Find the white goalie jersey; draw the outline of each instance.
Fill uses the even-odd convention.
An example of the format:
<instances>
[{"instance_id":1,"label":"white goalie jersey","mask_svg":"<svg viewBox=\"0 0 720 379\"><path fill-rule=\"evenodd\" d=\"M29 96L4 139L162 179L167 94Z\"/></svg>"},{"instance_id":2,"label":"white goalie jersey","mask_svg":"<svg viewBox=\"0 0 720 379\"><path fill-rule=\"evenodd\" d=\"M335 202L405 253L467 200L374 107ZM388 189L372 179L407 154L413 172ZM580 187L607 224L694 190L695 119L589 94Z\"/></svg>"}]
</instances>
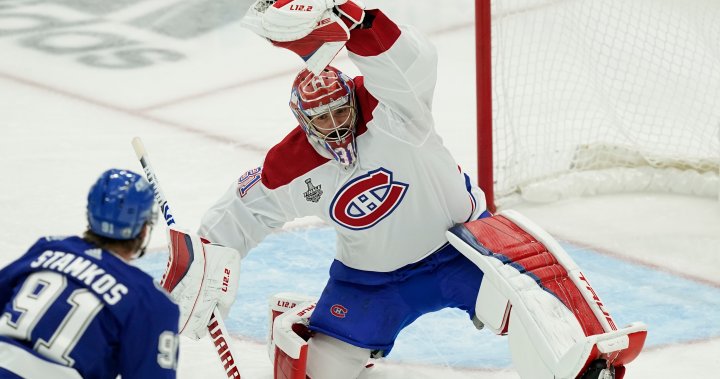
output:
<instances>
[{"instance_id":1,"label":"white goalie jersey","mask_svg":"<svg viewBox=\"0 0 720 379\"><path fill-rule=\"evenodd\" d=\"M244 256L267 235L293 219L305 216L318 216L337 231L337 259L348 267L367 271L388 272L422 259L447 243L445 232L452 226L475 218L485 210L485 197L461 170L435 131L431 110L436 77L437 56L434 48L425 37L411 28L399 27L379 11L370 30L354 29L347 45L350 57L363 75L354 78L358 118L356 129L357 164L348 170L338 164L325 152L313 147L299 126L268 152L262 166L244 173L209 210L203 218L199 233L213 242L237 249Z\"/></svg>"}]
</instances>

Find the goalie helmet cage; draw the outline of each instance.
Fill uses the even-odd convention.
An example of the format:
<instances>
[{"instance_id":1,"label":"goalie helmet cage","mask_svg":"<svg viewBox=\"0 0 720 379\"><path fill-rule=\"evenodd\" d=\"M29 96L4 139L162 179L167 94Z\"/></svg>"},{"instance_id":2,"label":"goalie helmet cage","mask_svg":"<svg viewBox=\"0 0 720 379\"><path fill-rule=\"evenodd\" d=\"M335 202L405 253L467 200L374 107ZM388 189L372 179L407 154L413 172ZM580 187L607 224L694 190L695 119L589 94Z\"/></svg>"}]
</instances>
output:
<instances>
[{"instance_id":1,"label":"goalie helmet cage","mask_svg":"<svg viewBox=\"0 0 720 379\"><path fill-rule=\"evenodd\" d=\"M489 208L502 207L521 199L529 201L552 201L571 196L632 191L655 191L719 197L718 175L720 156L720 8L719 0L475 0L476 33L478 174L480 186L487 195Z\"/></svg>"}]
</instances>

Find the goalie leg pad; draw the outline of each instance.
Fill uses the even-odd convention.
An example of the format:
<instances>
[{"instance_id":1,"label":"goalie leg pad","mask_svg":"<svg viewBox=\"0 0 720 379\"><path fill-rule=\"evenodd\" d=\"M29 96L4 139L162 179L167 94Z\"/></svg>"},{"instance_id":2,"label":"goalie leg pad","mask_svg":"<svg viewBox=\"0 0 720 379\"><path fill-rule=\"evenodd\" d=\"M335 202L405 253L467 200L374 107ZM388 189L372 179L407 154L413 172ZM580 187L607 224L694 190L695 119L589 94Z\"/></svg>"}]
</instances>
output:
<instances>
[{"instance_id":1,"label":"goalie leg pad","mask_svg":"<svg viewBox=\"0 0 720 379\"><path fill-rule=\"evenodd\" d=\"M508 323L510 314L511 306L509 299L500 291L495 283L491 280L483 280L479 290L475 308L475 317L482 322L483 326L495 333L501 335L507 334Z\"/></svg>"},{"instance_id":2,"label":"goalie leg pad","mask_svg":"<svg viewBox=\"0 0 720 379\"><path fill-rule=\"evenodd\" d=\"M577 378L595 359L604 359L610 365L619 367L633 360L640 353L646 334L646 327L640 322L618 330L609 313L576 264L556 241L539 227L515 211L507 211L495 216L453 227L447 234L449 241L462 253L482 269L484 275L476 306L476 316L498 334L507 331L514 364L522 377L543 378ZM508 304L511 308L508 324Z\"/></svg>"},{"instance_id":3,"label":"goalie leg pad","mask_svg":"<svg viewBox=\"0 0 720 379\"><path fill-rule=\"evenodd\" d=\"M274 379L306 379L306 376L313 379L333 379L341 377L357 377L364 368L370 356L370 350L354 346L324 334L312 334L308 328L310 317L316 308L316 301L301 301L308 300L307 296L289 293L281 293L271 297L270 311L273 318L270 345L274 348L270 359L274 362Z\"/></svg>"},{"instance_id":4,"label":"goalie leg pad","mask_svg":"<svg viewBox=\"0 0 720 379\"><path fill-rule=\"evenodd\" d=\"M268 316L269 322L268 331L269 329L267 344L268 354L271 362L275 362L275 356L276 346L274 338L274 323L277 318L293 309L301 304L308 303L316 304L317 298L296 293L286 292L282 292L271 296L268 301ZM313 313L310 312L301 320L301 324L307 329L306 325L309 321L309 314ZM286 324L281 324L283 327L287 327Z\"/></svg>"},{"instance_id":5,"label":"goalie leg pad","mask_svg":"<svg viewBox=\"0 0 720 379\"><path fill-rule=\"evenodd\" d=\"M317 305L313 300L296 304L282 314L276 314L272 323L270 346L274 349L271 355L274 369L274 379L306 379L308 355L308 340L312 337L308 329L309 319ZM285 303L286 299L293 298L293 294L281 294L273 297L281 298L280 307L289 307L290 303ZM273 307L271 304L271 313Z\"/></svg>"}]
</instances>

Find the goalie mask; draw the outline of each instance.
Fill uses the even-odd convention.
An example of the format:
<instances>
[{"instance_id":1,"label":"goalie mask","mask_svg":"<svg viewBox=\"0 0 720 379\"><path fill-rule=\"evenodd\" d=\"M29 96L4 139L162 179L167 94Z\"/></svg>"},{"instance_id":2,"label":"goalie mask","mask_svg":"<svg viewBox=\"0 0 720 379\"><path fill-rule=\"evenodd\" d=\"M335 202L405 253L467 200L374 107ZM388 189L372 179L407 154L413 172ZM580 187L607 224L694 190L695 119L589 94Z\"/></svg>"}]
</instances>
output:
<instances>
[{"instance_id":1,"label":"goalie mask","mask_svg":"<svg viewBox=\"0 0 720 379\"><path fill-rule=\"evenodd\" d=\"M319 151L326 151L343 166L347 168L353 167L357 161L355 134L357 115L354 93L354 83L350 78L335 68L328 65L317 77L306 69L298 74L293 84L290 102L290 106L296 118L307 135L309 142Z\"/></svg>"}]
</instances>

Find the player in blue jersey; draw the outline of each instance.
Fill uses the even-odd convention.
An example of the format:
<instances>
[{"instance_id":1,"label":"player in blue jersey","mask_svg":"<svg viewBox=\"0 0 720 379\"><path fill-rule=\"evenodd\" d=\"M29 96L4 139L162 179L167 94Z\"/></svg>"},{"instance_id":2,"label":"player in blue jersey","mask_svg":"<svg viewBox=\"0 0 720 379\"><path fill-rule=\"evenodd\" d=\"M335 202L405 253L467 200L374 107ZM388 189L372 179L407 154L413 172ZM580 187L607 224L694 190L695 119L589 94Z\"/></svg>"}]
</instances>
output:
<instances>
[{"instance_id":1,"label":"player in blue jersey","mask_svg":"<svg viewBox=\"0 0 720 379\"><path fill-rule=\"evenodd\" d=\"M0 271L0 378L116 378L119 374L124 378L175 378L178 352L178 307L150 276L128 263L143 254L156 216L152 189L144 178L128 170L111 169L103 173L89 191L87 206L88 228L82 236L41 238L21 257Z\"/></svg>"}]
</instances>

